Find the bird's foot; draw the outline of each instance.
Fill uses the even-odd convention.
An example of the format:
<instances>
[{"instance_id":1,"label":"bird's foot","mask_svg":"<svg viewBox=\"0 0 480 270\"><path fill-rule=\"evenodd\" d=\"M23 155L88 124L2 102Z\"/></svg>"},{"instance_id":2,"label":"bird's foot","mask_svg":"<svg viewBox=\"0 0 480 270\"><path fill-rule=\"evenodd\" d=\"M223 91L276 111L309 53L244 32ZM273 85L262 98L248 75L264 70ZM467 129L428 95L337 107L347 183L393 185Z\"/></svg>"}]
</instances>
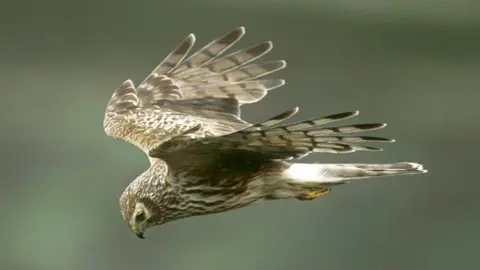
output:
<instances>
[{"instance_id":1,"label":"bird's foot","mask_svg":"<svg viewBox=\"0 0 480 270\"><path fill-rule=\"evenodd\" d=\"M300 195L296 197L296 199L301 200L312 200L317 198L321 196L327 196L329 193L331 189L332 188L327 188L323 189L310 191L307 191Z\"/></svg>"}]
</instances>

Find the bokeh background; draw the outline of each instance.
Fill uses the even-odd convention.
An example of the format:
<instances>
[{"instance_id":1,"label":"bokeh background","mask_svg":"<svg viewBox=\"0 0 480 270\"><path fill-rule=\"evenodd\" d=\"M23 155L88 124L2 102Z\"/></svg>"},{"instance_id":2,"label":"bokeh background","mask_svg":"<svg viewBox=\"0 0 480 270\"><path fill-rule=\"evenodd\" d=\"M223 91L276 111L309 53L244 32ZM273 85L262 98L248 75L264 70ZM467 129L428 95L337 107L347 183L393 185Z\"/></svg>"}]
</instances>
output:
<instances>
[{"instance_id":1,"label":"bokeh background","mask_svg":"<svg viewBox=\"0 0 480 270\"><path fill-rule=\"evenodd\" d=\"M444 269L480 269L480 236L478 158L480 79L480 1L322 0L249 0L156 1L95 0L73 1L44 0L2 1L0 9L1 156L0 219L0 270L77 270L104 269L234 270L353 269L357 270ZM105 137L102 126L104 108L113 91L128 77L139 83L188 33L194 32L201 45L239 25L245 25L247 34L236 49L271 39L275 48L265 59L287 59L288 67L274 76L287 79L287 85L270 93L261 103L245 106L243 116L250 121L259 121L293 106L301 106L298 119L357 109L362 112L356 122L388 121L389 127L377 134L398 139L381 153L357 153L346 155L311 154L306 162L381 162L414 161L423 163L430 172L425 175L360 181L334 189L330 196L310 202L286 201L270 202L227 213L181 220L147 231L146 240L138 240L128 229L119 212L118 197L128 183L148 166L148 160L134 146Z\"/></svg>"}]
</instances>

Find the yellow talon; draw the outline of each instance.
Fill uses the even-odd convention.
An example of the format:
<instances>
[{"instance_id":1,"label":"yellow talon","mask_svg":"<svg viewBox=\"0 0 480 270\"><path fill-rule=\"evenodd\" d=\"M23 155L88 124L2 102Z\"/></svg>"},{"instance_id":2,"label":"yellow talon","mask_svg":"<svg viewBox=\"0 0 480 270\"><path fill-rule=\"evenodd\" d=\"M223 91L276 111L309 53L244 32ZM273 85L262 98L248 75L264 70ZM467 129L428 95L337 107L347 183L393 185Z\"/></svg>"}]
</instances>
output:
<instances>
[{"instance_id":1,"label":"yellow talon","mask_svg":"<svg viewBox=\"0 0 480 270\"><path fill-rule=\"evenodd\" d=\"M327 196L329 193L331 189L329 187L328 189L324 189L311 191L308 191L301 195L302 196L297 197L297 199L302 200L312 200L317 198L321 196Z\"/></svg>"},{"instance_id":2,"label":"yellow talon","mask_svg":"<svg viewBox=\"0 0 480 270\"><path fill-rule=\"evenodd\" d=\"M308 198L313 199L317 198L321 196L325 196L328 195L329 191L330 190L319 190L315 191L310 191L305 193L305 197Z\"/></svg>"}]
</instances>

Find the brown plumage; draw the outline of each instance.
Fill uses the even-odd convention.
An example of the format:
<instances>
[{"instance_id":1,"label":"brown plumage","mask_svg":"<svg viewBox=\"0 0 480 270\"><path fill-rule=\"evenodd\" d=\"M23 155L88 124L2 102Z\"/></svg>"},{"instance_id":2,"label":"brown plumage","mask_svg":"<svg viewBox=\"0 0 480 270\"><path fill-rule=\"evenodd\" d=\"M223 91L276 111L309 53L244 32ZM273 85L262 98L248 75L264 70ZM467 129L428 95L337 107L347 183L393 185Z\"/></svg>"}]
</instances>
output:
<instances>
[{"instance_id":1,"label":"brown plumage","mask_svg":"<svg viewBox=\"0 0 480 270\"><path fill-rule=\"evenodd\" d=\"M345 183L349 180L371 177L422 173L426 172L420 164L412 163L370 164L305 164L291 162L313 152L328 153L347 153L357 151L380 151L375 147L358 145L364 142L392 142L393 140L379 137L355 136L348 134L384 128L385 124L376 123L329 127L324 125L357 116L358 112L346 112L284 125L285 120L297 113L298 109L293 108L267 120L251 125L240 118L240 105L260 101L270 90L283 86L284 80L259 78L286 67L285 61L274 61L263 63L250 63L270 51L272 42L266 42L223 56L223 53L244 36L245 28L239 27L205 46L189 56L195 41L193 33L187 36L145 80L136 87L131 80L125 81L114 93L107 106L104 122L104 127L107 135L133 143L147 154L151 165L126 188L120 199L121 213L131 229L141 238L145 228L187 217L221 212L241 207L263 200L294 198L301 200L310 200L326 194L333 186Z\"/></svg>"}]
</instances>

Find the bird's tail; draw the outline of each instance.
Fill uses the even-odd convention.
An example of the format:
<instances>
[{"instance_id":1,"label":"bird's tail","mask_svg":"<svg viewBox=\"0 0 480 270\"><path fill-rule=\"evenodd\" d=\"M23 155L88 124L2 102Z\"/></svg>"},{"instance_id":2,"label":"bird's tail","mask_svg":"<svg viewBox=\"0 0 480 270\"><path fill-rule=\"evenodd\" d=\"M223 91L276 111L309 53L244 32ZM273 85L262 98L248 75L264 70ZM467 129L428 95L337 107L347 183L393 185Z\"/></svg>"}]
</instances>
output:
<instances>
[{"instance_id":1,"label":"bird's tail","mask_svg":"<svg viewBox=\"0 0 480 270\"><path fill-rule=\"evenodd\" d=\"M312 186L327 187L333 185L346 183L350 180L358 179L371 178L385 176L391 176L413 174L426 173L421 164L406 162L399 162L401 163L377 164L316 164L294 163L285 171L283 173L283 177L297 183L303 183L308 186Z\"/></svg>"}]
</instances>

